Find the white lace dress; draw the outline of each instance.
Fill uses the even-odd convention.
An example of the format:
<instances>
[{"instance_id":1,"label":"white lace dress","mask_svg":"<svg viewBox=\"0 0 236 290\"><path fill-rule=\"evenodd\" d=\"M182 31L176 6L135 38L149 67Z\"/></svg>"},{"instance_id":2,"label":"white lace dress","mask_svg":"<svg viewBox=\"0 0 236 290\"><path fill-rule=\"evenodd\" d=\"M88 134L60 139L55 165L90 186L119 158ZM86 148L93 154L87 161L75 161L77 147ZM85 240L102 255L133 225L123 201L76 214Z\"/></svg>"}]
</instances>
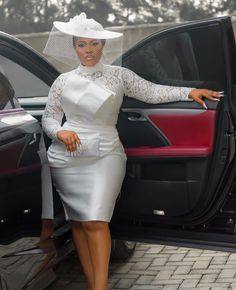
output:
<instances>
[{"instance_id":1,"label":"white lace dress","mask_svg":"<svg viewBox=\"0 0 236 290\"><path fill-rule=\"evenodd\" d=\"M79 221L97 220L110 221L117 196L120 191L126 168L126 156L118 135L116 124L118 115L124 94L148 103L159 103L190 100L188 96L191 88L165 86L152 83L141 78L133 72L125 68L99 63L92 67L85 67L81 65L75 70L60 75L53 84L50 90L46 107L42 120L43 129L49 137L53 139L48 151L48 156L53 182L61 198L69 219ZM84 145L85 153L71 155L67 152L64 144L57 140L56 133L61 130L72 130L76 132ZM66 121L62 126L62 120L65 113Z\"/></svg>"}]
</instances>

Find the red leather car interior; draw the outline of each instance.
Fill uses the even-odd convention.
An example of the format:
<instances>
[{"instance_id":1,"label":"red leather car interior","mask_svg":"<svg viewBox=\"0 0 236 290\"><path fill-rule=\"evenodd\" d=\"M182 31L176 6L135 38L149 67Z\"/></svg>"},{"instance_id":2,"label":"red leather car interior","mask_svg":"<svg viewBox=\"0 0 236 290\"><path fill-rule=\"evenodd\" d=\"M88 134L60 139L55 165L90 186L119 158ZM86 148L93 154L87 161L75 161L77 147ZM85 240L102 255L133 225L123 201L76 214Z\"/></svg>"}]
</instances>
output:
<instances>
[{"instance_id":1,"label":"red leather car interior","mask_svg":"<svg viewBox=\"0 0 236 290\"><path fill-rule=\"evenodd\" d=\"M211 154L213 149L216 117L216 110L207 110L198 114L184 114L169 115L171 114L149 115L148 117L157 128L168 138L170 145L163 147L146 147L126 148L126 154L129 156L139 157L146 156L187 156L191 156L195 157L202 156L207 156Z\"/></svg>"}]
</instances>

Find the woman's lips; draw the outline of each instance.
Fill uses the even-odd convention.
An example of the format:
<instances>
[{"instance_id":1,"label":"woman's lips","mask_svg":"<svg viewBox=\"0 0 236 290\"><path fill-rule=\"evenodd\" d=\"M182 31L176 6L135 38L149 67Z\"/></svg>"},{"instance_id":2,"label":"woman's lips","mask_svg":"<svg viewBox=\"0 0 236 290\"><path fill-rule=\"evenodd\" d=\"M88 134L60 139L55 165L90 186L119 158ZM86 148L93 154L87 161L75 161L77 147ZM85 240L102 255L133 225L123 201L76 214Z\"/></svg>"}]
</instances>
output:
<instances>
[{"instance_id":1,"label":"woman's lips","mask_svg":"<svg viewBox=\"0 0 236 290\"><path fill-rule=\"evenodd\" d=\"M91 60L95 58L91 55L87 55L89 56L85 56L86 61L87 60Z\"/></svg>"}]
</instances>

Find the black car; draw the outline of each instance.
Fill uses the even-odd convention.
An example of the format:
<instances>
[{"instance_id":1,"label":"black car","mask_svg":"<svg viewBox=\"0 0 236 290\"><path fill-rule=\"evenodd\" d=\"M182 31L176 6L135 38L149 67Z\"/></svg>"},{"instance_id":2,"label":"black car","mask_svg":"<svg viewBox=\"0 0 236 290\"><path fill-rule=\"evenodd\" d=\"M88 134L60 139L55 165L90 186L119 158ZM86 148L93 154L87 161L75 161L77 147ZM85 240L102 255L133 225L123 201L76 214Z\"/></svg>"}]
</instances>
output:
<instances>
[{"instance_id":1,"label":"black car","mask_svg":"<svg viewBox=\"0 0 236 290\"><path fill-rule=\"evenodd\" d=\"M236 251L236 196L235 173L236 169L235 146L236 102L236 46L230 17L221 17L184 24L161 31L148 37L136 45L122 56L122 65L129 68L147 80L165 85L198 87L224 91L224 98L219 102L207 102L207 111L194 102L178 102L153 105L129 98L124 97L117 127L128 157L127 170L121 193L118 198L111 224L112 235L118 246L114 250L114 255L128 256L132 251L134 243L117 242L121 240L140 241ZM40 161L37 153L40 139L40 122L49 89L59 72L36 52L20 41L4 33L0 33L0 71L7 77L15 92L15 96L7 101L0 94L0 280L0 289L23 289L44 289L54 278L53 265L72 249L69 225L65 221L63 209L56 193L54 194L55 226L55 233L49 244L42 248L37 245L41 227L41 196ZM46 139L47 145L51 141Z\"/></svg>"}]
</instances>

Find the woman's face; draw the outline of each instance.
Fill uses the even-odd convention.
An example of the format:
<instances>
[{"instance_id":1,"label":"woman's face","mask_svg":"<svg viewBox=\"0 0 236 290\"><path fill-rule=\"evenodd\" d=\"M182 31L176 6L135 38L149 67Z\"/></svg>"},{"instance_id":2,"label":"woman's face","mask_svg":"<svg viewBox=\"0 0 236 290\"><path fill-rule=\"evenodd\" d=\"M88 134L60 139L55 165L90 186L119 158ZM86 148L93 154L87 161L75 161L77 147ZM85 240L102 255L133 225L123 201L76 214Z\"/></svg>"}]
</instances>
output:
<instances>
[{"instance_id":1,"label":"woman's face","mask_svg":"<svg viewBox=\"0 0 236 290\"><path fill-rule=\"evenodd\" d=\"M98 39L82 38L79 37L75 39L74 47L78 57L79 57L80 62L85 66L93 66L97 64L101 58L104 45L100 39Z\"/></svg>"}]
</instances>

